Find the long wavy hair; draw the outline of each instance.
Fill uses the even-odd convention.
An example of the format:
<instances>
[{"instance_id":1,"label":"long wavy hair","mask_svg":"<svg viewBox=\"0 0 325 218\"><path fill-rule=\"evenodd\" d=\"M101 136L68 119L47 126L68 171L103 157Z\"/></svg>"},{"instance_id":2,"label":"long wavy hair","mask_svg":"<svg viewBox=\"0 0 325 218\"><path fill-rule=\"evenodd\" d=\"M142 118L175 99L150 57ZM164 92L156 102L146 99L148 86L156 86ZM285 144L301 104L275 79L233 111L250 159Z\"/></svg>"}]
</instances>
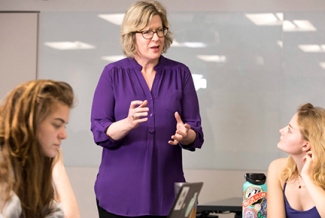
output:
<instances>
[{"instance_id":1,"label":"long wavy hair","mask_svg":"<svg viewBox=\"0 0 325 218\"><path fill-rule=\"evenodd\" d=\"M0 107L0 146L1 150L0 155L0 202L4 202L2 209L10 197L12 190L16 193L21 202L23 212L22 217L44 217L51 212L51 205L54 198L54 189L52 183L53 158L46 157L43 153L37 137L37 131L39 124L51 113L57 109L59 103L72 108L73 106L74 93L70 85L64 82L48 80L34 80L22 84L18 86L9 93Z\"/></svg>"},{"instance_id":2,"label":"long wavy hair","mask_svg":"<svg viewBox=\"0 0 325 218\"><path fill-rule=\"evenodd\" d=\"M121 27L121 41L123 49L124 54L128 57L133 57L136 55L137 51L135 40L135 32L141 30L147 26L150 22L153 16L156 15L160 16L164 28L169 28L169 22L167 18L167 12L164 6L159 2L154 0L138 1L132 4L127 10L124 17ZM164 37L164 45L162 53L166 53L173 41L172 34L169 29L167 33Z\"/></svg>"},{"instance_id":3,"label":"long wavy hair","mask_svg":"<svg viewBox=\"0 0 325 218\"><path fill-rule=\"evenodd\" d=\"M310 143L313 159L312 169L310 171L310 176L315 184L325 189L325 109L320 107L316 107L309 103L306 103L298 108L297 113L298 116L297 121L302 137ZM295 162L290 155L288 158L287 164L283 171L283 178L290 178L298 176L299 174L297 167Z\"/></svg>"}]
</instances>

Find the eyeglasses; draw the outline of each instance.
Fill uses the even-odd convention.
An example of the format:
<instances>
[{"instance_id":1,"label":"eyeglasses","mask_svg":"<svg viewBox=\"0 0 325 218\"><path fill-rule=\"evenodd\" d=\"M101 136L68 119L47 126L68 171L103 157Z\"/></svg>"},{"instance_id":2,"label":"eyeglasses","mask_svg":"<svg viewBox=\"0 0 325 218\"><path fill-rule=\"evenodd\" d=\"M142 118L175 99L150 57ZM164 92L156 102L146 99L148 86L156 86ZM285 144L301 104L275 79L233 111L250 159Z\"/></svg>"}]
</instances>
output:
<instances>
[{"instance_id":1,"label":"eyeglasses","mask_svg":"<svg viewBox=\"0 0 325 218\"><path fill-rule=\"evenodd\" d=\"M135 33L141 33L144 39L152 39L155 33L156 33L159 38L164 38L162 37L166 36L167 32L168 32L168 28L161 28L154 30L139 31L135 31Z\"/></svg>"}]
</instances>

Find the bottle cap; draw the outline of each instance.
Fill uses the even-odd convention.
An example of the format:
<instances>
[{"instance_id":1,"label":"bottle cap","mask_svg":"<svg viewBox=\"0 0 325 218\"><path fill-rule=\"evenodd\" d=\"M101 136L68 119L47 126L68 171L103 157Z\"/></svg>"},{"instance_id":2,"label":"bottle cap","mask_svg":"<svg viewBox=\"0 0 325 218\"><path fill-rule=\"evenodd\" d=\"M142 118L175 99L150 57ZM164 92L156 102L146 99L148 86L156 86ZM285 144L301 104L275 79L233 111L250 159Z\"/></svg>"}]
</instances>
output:
<instances>
[{"instance_id":1,"label":"bottle cap","mask_svg":"<svg viewBox=\"0 0 325 218\"><path fill-rule=\"evenodd\" d=\"M246 173L245 176L246 181L247 181L253 184L258 185L263 185L265 183L266 179L266 177L264 173Z\"/></svg>"}]
</instances>

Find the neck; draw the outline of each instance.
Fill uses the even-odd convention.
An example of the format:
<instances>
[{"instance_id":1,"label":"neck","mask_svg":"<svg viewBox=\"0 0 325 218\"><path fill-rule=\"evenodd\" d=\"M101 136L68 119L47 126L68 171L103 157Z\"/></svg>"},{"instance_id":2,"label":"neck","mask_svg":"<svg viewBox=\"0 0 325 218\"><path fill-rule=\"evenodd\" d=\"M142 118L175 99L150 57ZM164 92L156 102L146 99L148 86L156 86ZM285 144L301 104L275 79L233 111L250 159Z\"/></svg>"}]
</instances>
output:
<instances>
[{"instance_id":1,"label":"neck","mask_svg":"<svg viewBox=\"0 0 325 218\"><path fill-rule=\"evenodd\" d=\"M297 167L298 173L300 176L300 173L304 165L304 162L302 160L304 155L300 155L298 156L292 156L292 158L293 158L295 162Z\"/></svg>"},{"instance_id":2,"label":"neck","mask_svg":"<svg viewBox=\"0 0 325 218\"><path fill-rule=\"evenodd\" d=\"M159 59L148 60L140 57L141 56L136 55L134 58L137 62L140 66L141 65L143 70L146 71L153 71L154 67L158 64L159 60Z\"/></svg>"}]
</instances>

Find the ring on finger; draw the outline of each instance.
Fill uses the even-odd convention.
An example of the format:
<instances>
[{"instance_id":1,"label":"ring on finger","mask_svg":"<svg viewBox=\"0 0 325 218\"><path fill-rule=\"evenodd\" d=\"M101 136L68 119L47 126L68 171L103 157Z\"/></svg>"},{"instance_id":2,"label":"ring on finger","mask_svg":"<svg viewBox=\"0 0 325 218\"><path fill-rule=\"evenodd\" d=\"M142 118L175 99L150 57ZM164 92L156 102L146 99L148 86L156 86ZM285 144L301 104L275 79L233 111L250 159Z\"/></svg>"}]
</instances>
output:
<instances>
[{"instance_id":1,"label":"ring on finger","mask_svg":"<svg viewBox=\"0 0 325 218\"><path fill-rule=\"evenodd\" d=\"M133 119L135 119L134 113L132 116Z\"/></svg>"}]
</instances>

